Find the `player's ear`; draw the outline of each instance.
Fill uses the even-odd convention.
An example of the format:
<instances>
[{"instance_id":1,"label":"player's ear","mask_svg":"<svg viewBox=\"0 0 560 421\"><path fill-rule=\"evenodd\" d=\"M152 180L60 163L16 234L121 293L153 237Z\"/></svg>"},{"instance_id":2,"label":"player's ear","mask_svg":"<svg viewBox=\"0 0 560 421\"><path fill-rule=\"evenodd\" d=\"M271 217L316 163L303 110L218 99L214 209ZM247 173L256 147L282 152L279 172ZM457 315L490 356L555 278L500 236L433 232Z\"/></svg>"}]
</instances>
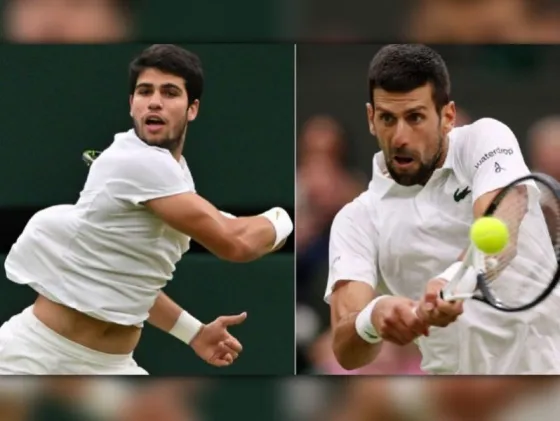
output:
<instances>
[{"instance_id":1,"label":"player's ear","mask_svg":"<svg viewBox=\"0 0 560 421\"><path fill-rule=\"evenodd\" d=\"M191 121L195 120L198 114L199 108L200 103L199 100L194 100L189 106L187 110L187 121Z\"/></svg>"},{"instance_id":2,"label":"player's ear","mask_svg":"<svg viewBox=\"0 0 560 421\"><path fill-rule=\"evenodd\" d=\"M130 95L129 98L130 115L131 117L133 116L132 113L132 109L133 95Z\"/></svg>"},{"instance_id":3,"label":"player's ear","mask_svg":"<svg viewBox=\"0 0 560 421\"><path fill-rule=\"evenodd\" d=\"M442 108L442 121L444 134L446 135L455 127L456 117L456 107L454 102L450 101L449 103Z\"/></svg>"},{"instance_id":4,"label":"player's ear","mask_svg":"<svg viewBox=\"0 0 560 421\"><path fill-rule=\"evenodd\" d=\"M366 103L366 107L368 123L370 133L374 136L376 135L374 124L374 111L373 107L370 103Z\"/></svg>"}]
</instances>

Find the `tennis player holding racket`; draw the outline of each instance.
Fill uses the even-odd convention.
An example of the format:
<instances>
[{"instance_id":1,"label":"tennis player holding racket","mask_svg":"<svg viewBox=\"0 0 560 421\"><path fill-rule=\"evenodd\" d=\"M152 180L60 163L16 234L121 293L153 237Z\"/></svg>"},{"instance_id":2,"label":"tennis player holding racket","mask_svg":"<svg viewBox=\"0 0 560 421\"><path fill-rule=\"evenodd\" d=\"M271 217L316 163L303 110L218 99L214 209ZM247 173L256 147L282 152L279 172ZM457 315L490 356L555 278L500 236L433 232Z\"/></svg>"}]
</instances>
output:
<instances>
[{"instance_id":1,"label":"tennis player holding racket","mask_svg":"<svg viewBox=\"0 0 560 421\"><path fill-rule=\"evenodd\" d=\"M560 295L554 288L558 273L557 252L559 211L557 182L546 178L517 180L530 174L514 134L507 126L493 119L486 118L460 128L454 128L455 106L451 100L449 76L443 59L432 49L419 45L393 45L382 48L373 59L369 71L370 103L366 105L370 132L377 137L381 150L373 159L373 178L367 191L343 208L335 218L331 230L329 259L330 268L325 300L330 304L334 354L345 369L353 369L366 365L375 358L384 340L403 345L416 340L423 355L422 369L434 374L560 374L560 329L556 321L560 305ZM508 246L497 257L469 251L469 231L474 220L485 215L494 215L506 223L510 234ZM470 297L473 292L478 299L452 299Z\"/></svg>"}]
</instances>

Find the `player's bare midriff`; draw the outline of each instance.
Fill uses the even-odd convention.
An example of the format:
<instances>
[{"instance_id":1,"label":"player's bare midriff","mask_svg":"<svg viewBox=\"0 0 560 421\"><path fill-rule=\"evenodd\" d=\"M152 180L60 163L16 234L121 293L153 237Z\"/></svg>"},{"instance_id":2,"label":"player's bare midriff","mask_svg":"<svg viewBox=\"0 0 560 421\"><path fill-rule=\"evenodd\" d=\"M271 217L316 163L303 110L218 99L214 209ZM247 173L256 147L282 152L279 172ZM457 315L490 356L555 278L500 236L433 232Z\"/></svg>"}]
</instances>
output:
<instances>
[{"instance_id":1,"label":"player's bare midriff","mask_svg":"<svg viewBox=\"0 0 560 421\"><path fill-rule=\"evenodd\" d=\"M39 295L34 305L33 311L35 316L44 324L56 333L73 342L93 350L114 355L131 353L136 347L141 335L141 328L134 326L126 326L100 320L91 317L66 306L56 303L43 296Z\"/></svg>"}]
</instances>

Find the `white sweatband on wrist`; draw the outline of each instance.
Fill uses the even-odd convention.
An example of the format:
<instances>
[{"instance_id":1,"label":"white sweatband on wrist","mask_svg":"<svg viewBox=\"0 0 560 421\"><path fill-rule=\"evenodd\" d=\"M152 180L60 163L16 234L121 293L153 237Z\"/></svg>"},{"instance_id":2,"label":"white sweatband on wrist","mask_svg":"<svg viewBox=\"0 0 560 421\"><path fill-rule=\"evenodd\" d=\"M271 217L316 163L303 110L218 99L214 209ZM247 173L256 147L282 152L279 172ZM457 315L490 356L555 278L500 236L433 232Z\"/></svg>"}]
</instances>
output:
<instances>
[{"instance_id":1,"label":"white sweatband on wrist","mask_svg":"<svg viewBox=\"0 0 560 421\"><path fill-rule=\"evenodd\" d=\"M371 321L371 316L375 306L382 299L389 296L383 295L372 300L358 315L356 319L355 324L356 331L361 338L365 341L371 344L375 344L381 342L382 340L381 336L377 332L374 327Z\"/></svg>"},{"instance_id":2,"label":"white sweatband on wrist","mask_svg":"<svg viewBox=\"0 0 560 421\"><path fill-rule=\"evenodd\" d=\"M441 418L436 410L433 397L430 393L428 382L422 378L418 377L414 378L403 378L397 379L393 378L389 380L388 388L389 400L396 414L405 421L432 421Z\"/></svg>"},{"instance_id":3,"label":"white sweatband on wrist","mask_svg":"<svg viewBox=\"0 0 560 421\"><path fill-rule=\"evenodd\" d=\"M275 243L274 241L273 249L275 248L292 233L293 229L293 223L288 213L283 209L279 207L275 207L261 214L261 215L269 220L272 224L275 230L276 234Z\"/></svg>"},{"instance_id":4,"label":"white sweatband on wrist","mask_svg":"<svg viewBox=\"0 0 560 421\"><path fill-rule=\"evenodd\" d=\"M227 212L223 211L220 210L219 212L224 216L227 218L232 219L236 219L237 217Z\"/></svg>"},{"instance_id":5,"label":"white sweatband on wrist","mask_svg":"<svg viewBox=\"0 0 560 421\"><path fill-rule=\"evenodd\" d=\"M168 333L187 344L189 344L196 335L200 330L203 325L204 324L184 310L180 315L177 321L173 327Z\"/></svg>"},{"instance_id":6,"label":"white sweatband on wrist","mask_svg":"<svg viewBox=\"0 0 560 421\"><path fill-rule=\"evenodd\" d=\"M437 279L443 279L447 281L448 282L455 277L455 276L459 271L464 263L457 261L452 264L443 272L439 275L434 278Z\"/></svg>"}]
</instances>

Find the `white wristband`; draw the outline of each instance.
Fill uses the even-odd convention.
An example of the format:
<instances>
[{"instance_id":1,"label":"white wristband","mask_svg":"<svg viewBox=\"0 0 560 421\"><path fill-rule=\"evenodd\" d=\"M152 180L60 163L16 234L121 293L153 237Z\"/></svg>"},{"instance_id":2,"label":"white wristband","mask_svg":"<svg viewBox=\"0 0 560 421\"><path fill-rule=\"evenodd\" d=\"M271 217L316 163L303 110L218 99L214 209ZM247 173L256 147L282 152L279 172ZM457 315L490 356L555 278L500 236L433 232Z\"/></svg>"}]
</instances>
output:
<instances>
[{"instance_id":1,"label":"white wristband","mask_svg":"<svg viewBox=\"0 0 560 421\"><path fill-rule=\"evenodd\" d=\"M455 262L451 265L443 272L439 275L434 278L436 279L443 279L449 282L454 278L461 268L463 264L462 262L458 261L456 262Z\"/></svg>"},{"instance_id":2,"label":"white wristband","mask_svg":"<svg viewBox=\"0 0 560 421\"><path fill-rule=\"evenodd\" d=\"M382 299L388 297L386 294L381 296L377 297L368 304L358 315L356 319L355 324L356 331L361 338L365 341L371 344L380 343L382 339L375 329L371 321L371 316L375 306Z\"/></svg>"},{"instance_id":3,"label":"white wristband","mask_svg":"<svg viewBox=\"0 0 560 421\"><path fill-rule=\"evenodd\" d=\"M203 326L204 324L184 310L180 315L176 323L173 327L169 332L169 333L185 343L189 344Z\"/></svg>"},{"instance_id":4,"label":"white wristband","mask_svg":"<svg viewBox=\"0 0 560 421\"><path fill-rule=\"evenodd\" d=\"M279 207L275 207L265 212L260 215L266 218L271 222L274 227L276 234L275 242L274 243L273 248L275 248L292 233L293 229L293 223L288 213L283 209Z\"/></svg>"}]
</instances>

